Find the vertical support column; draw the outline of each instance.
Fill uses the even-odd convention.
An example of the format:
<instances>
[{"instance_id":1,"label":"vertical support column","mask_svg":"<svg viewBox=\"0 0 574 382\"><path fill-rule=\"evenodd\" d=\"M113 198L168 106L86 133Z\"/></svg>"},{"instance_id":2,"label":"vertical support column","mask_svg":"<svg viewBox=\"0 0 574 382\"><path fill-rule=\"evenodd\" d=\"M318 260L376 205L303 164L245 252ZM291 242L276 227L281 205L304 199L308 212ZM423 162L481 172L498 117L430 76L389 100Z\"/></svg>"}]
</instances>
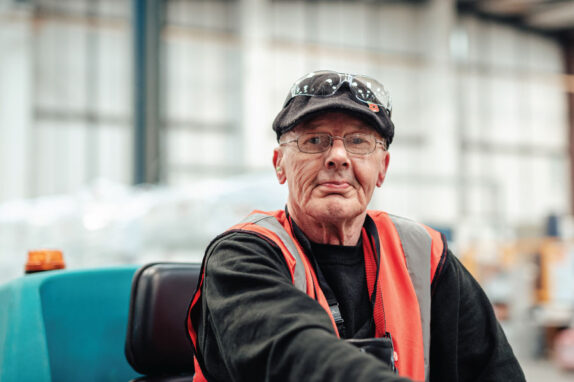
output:
<instances>
[{"instance_id":1,"label":"vertical support column","mask_svg":"<svg viewBox=\"0 0 574 382\"><path fill-rule=\"evenodd\" d=\"M134 74L134 169L133 180L134 184L147 183L159 183L161 175L160 105L159 100L160 89L159 74L160 57L159 53L162 13L162 0L132 0L133 10L133 30L134 52L133 58Z\"/></svg>"},{"instance_id":2,"label":"vertical support column","mask_svg":"<svg viewBox=\"0 0 574 382\"><path fill-rule=\"evenodd\" d=\"M269 103L267 95L270 88L267 80L269 73L268 57L266 52L267 36L267 0L240 0L241 42L243 82L242 96L243 104L242 124L243 128L243 144L245 156L245 165L249 168L270 168L269 150L263 149L267 141L264 136L271 131L269 116L265 114Z\"/></svg>"},{"instance_id":3,"label":"vertical support column","mask_svg":"<svg viewBox=\"0 0 574 382\"><path fill-rule=\"evenodd\" d=\"M97 101L98 87L100 78L98 58L100 54L98 41L99 35L96 25L100 3L100 0L91 0L87 5L86 16L87 22L87 26L85 46L86 64L85 71L86 113L87 113L85 142L86 152L86 165L84 177L84 182L90 182L99 175L99 157L100 153L99 136L99 129L96 116L98 112L95 106Z\"/></svg>"},{"instance_id":4,"label":"vertical support column","mask_svg":"<svg viewBox=\"0 0 574 382\"><path fill-rule=\"evenodd\" d=\"M434 133L425 136L427 144L424 148L424 156L434 159L424 161L420 170L422 174L432 174L440 179L458 179L456 191L446 182L442 187L426 191L434 193L438 205L444 206L443 217L444 221L451 221L462 218L465 203L464 180L464 173L461 167L461 159L460 140L462 135L459 115L460 101L457 92L458 83L460 79L453 58L454 54L452 41L457 19L456 1L452 0L432 0L421 5L425 10L425 17L422 24L419 28L425 32L420 48L429 63L422 69L425 80L421 85L422 96L425 101L420 105L423 118L428 121Z\"/></svg>"},{"instance_id":5,"label":"vertical support column","mask_svg":"<svg viewBox=\"0 0 574 382\"><path fill-rule=\"evenodd\" d=\"M570 183L570 213L574 215L574 88L572 85L574 81L570 80L568 83L566 95L567 99L568 115L568 121L569 131L568 136L570 169L569 167ZM570 33L563 39L563 48L565 60L565 73L572 78L574 75L574 35Z\"/></svg>"},{"instance_id":6,"label":"vertical support column","mask_svg":"<svg viewBox=\"0 0 574 382\"><path fill-rule=\"evenodd\" d=\"M32 113L31 108L33 103L32 58L32 14L30 8L13 6L13 9L7 8L0 24L0 46L10 47L9 52L3 52L0 57L0 179L5 180L0 188L0 201L28 197L34 193L33 184L30 178L32 167L33 154L29 151L32 138Z\"/></svg>"}]
</instances>

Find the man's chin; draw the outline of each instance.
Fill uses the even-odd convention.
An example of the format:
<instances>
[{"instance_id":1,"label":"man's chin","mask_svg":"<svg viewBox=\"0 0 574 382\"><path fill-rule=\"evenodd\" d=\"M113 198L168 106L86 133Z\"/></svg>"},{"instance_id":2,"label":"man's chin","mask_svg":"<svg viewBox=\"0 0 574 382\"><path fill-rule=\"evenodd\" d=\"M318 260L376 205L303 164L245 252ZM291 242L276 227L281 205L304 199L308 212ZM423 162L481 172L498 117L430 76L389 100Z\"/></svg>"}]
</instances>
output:
<instances>
[{"instance_id":1,"label":"man's chin","mask_svg":"<svg viewBox=\"0 0 574 382\"><path fill-rule=\"evenodd\" d=\"M364 212L364 209L345 199L340 196L329 197L330 200L324 200L325 203L321 203L316 210L314 215L324 221L345 220L354 218ZM340 200L332 200L334 199L342 199Z\"/></svg>"}]
</instances>

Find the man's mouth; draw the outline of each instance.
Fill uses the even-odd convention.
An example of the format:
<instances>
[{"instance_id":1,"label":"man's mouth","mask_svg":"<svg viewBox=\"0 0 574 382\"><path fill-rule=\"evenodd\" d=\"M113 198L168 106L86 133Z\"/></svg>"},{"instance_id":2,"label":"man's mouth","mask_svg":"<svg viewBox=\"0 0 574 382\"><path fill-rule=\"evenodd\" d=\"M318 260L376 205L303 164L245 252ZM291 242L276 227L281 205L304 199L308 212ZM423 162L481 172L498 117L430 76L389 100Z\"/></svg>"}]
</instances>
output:
<instances>
[{"instance_id":1,"label":"man's mouth","mask_svg":"<svg viewBox=\"0 0 574 382\"><path fill-rule=\"evenodd\" d=\"M319 187L327 190L333 192L343 192L349 189L351 186L348 182L344 181L328 181L324 182L320 182Z\"/></svg>"}]
</instances>

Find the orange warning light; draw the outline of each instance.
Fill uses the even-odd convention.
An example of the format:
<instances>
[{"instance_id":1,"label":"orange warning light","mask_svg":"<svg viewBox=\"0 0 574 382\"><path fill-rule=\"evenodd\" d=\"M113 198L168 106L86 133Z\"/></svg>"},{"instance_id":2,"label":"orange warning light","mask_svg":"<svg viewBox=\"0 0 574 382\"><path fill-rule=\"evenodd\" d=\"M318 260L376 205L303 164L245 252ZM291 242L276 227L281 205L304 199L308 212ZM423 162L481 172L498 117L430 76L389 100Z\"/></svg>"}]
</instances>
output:
<instances>
[{"instance_id":1,"label":"orange warning light","mask_svg":"<svg viewBox=\"0 0 574 382\"><path fill-rule=\"evenodd\" d=\"M25 267L25 273L31 273L43 271L61 269L65 268L62 251L58 250L48 249L42 249L38 250L32 250L28 252L28 260Z\"/></svg>"}]
</instances>

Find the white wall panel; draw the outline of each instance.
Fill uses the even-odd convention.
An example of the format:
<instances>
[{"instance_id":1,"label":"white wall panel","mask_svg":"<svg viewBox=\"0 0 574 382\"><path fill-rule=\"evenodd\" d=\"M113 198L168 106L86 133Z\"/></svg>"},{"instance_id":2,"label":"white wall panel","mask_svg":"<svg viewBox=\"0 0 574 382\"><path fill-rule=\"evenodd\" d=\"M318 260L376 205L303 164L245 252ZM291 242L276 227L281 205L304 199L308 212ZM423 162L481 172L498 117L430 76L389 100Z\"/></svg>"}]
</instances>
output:
<instances>
[{"instance_id":1,"label":"white wall panel","mask_svg":"<svg viewBox=\"0 0 574 382\"><path fill-rule=\"evenodd\" d=\"M189 184L209 175L225 177L231 173L269 169L275 138L270 126L292 82L308 71L327 68L348 72L369 74L381 80L392 93L397 138L391 146L391 166L386 183L372 203L414 218L455 225L462 221L496 226L524 223L540 224L548 213L569 211L568 160L566 154L568 131L566 96L561 81L563 58L560 44L555 40L505 24L457 14L450 1L392 2L267 1L263 0L221 1L169 0L167 4L166 25L162 38L161 68L166 180L169 185ZM3 84L22 84L24 90L10 98L14 107L0 115L1 158L21 158L14 164L0 164L0 183L32 166L29 177L0 188L0 198L71 192L91 180L102 177L121 182L129 182L132 164L132 60L130 23L131 1L100 1L95 13L106 17L89 20L87 3L79 1L71 8L52 1L33 21L31 12L9 33L4 24L0 30L0 45L7 50L16 40L23 44L9 56L0 56L0 79ZM13 93L0 89L0 108ZM21 130L7 132L6 126L20 126ZM28 147L15 154L14 145Z\"/></svg>"},{"instance_id":2,"label":"white wall panel","mask_svg":"<svg viewBox=\"0 0 574 382\"><path fill-rule=\"evenodd\" d=\"M76 123L64 123L59 121L37 123L35 129L33 165L36 179L34 186L37 195L63 194L79 190L86 182L85 174L88 158L85 154L87 150L87 145L95 143L87 141L85 125Z\"/></svg>"},{"instance_id":3,"label":"white wall panel","mask_svg":"<svg viewBox=\"0 0 574 382\"><path fill-rule=\"evenodd\" d=\"M99 150L99 155L91 160L97 160L95 177L107 180L121 184L128 184L131 182L133 157L133 140L131 130L123 126L113 125L101 125L92 129L92 135L96 139Z\"/></svg>"},{"instance_id":4,"label":"white wall panel","mask_svg":"<svg viewBox=\"0 0 574 382\"><path fill-rule=\"evenodd\" d=\"M104 29L97 32L94 38L95 50L95 66L96 72L91 80L94 84L95 102L89 106L99 114L120 118L128 124L133 101L132 92L132 65L130 57L127 53L131 51L131 35L128 30L127 26L113 25L108 29Z\"/></svg>"},{"instance_id":5,"label":"white wall panel","mask_svg":"<svg viewBox=\"0 0 574 382\"><path fill-rule=\"evenodd\" d=\"M0 201L25 197L29 196L29 175L33 170L31 163L31 158L33 151L30 146L33 90L31 56L32 31L28 16L24 14L13 14L9 22L0 21L0 48L10 52L10 54L0 54Z\"/></svg>"}]
</instances>

